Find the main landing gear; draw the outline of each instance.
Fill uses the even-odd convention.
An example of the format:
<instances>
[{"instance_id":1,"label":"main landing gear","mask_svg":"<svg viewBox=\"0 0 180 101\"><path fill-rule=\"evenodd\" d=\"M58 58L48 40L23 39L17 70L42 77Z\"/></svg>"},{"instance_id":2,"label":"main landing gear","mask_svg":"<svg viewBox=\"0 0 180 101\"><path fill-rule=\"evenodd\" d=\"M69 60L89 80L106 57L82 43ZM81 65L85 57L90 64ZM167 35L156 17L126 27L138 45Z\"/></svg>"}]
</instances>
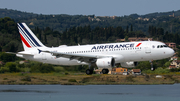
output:
<instances>
[{"instance_id":1,"label":"main landing gear","mask_svg":"<svg viewBox=\"0 0 180 101\"><path fill-rule=\"evenodd\" d=\"M91 68L91 64L90 62L88 67L90 68L86 70L86 74L89 75L93 74L93 69Z\"/></svg>"},{"instance_id":2,"label":"main landing gear","mask_svg":"<svg viewBox=\"0 0 180 101\"><path fill-rule=\"evenodd\" d=\"M102 69L102 73L104 74L108 74L109 70L107 69Z\"/></svg>"},{"instance_id":3,"label":"main landing gear","mask_svg":"<svg viewBox=\"0 0 180 101\"><path fill-rule=\"evenodd\" d=\"M87 69L86 72L87 75L91 75L93 73L93 69ZM102 69L102 73L104 74L108 74L109 72L109 70L107 69Z\"/></svg>"},{"instance_id":4,"label":"main landing gear","mask_svg":"<svg viewBox=\"0 0 180 101\"><path fill-rule=\"evenodd\" d=\"M91 75L93 73L93 69L87 69L86 72L87 75Z\"/></svg>"},{"instance_id":5,"label":"main landing gear","mask_svg":"<svg viewBox=\"0 0 180 101\"><path fill-rule=\"evenodd\" d=\"M93 74L93 69L91 67L90 69L91 65L90 63L89 65L89 69L86 70L86 74L89 75ZM108 74L109 73L109 69L102 69L102 73L104 74Z\"/></svg>"}]
</instances>

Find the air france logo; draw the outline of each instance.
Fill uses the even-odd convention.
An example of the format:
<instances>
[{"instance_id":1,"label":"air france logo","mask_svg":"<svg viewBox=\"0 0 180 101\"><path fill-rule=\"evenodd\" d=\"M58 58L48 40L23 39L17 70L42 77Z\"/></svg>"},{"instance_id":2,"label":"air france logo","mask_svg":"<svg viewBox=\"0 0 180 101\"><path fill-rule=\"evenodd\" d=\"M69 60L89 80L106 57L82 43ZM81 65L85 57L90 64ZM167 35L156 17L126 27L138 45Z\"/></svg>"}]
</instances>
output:
<instances>
[{"instance_id":1,"label":"air france logo","mask_svg":"<svg viewBox=\"0 0 180 101\"><path fill-rule=\"evenodd\" d=\"M99 49L112 49L125 48L133 48L134 47L134 43L130 44L121 44L117 45L119 44L113 45L103 45L97 46L93 46L91 50L96 49L94 50ZM143 43L139 43L135 46L138 47Z\"/></svg>"},{"instance_id":2,"label":"air france logo","mask_svg":"<svg viewBox=\"0 0 180 101\"><path fill-rule=\"evenodd\" d=\"M140 43L135 46L138 47L143 43Z\"/></svg>"}]
</instances>

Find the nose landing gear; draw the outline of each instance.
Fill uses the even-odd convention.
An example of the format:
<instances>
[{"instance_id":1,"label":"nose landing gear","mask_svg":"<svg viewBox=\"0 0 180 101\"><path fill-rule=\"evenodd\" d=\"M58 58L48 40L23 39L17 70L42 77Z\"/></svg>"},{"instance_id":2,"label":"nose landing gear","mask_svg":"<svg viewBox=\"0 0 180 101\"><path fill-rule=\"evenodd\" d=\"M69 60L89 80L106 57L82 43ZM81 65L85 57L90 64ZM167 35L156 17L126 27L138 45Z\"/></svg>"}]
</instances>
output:
<instances>
[{"instance_id":1,"label":"nose landing gear","mask_svg":"<svg viewBox=\"0 0 180 101\"><path fill-rule=\"evenodd\" d=\"M153 61L152 63L153 60L148 61L150 62L151 66L151 71L154 71L155 69L153 66Z\"/></svg>"}]
</instances>

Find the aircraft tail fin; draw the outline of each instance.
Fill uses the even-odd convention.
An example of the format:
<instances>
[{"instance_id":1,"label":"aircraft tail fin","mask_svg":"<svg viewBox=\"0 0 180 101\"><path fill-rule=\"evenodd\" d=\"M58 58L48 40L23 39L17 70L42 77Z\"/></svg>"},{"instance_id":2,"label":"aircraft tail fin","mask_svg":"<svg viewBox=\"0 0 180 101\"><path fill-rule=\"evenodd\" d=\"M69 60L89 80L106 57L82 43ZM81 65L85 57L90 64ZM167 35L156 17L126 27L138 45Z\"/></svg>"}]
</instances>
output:
<instances>
[{"instance_id":1,"label":"aircraft tail fin","mask_svg":"<svg viewBox=\"0 0 180 101\"><path fill-rule=\"evenodd\" d=\"M44 47L45 47L41 42L30 29L25 23L17 23L18 27L22 42L23 46L23 47L25 51L33 48Z\"/></svg>"}]
</instances>

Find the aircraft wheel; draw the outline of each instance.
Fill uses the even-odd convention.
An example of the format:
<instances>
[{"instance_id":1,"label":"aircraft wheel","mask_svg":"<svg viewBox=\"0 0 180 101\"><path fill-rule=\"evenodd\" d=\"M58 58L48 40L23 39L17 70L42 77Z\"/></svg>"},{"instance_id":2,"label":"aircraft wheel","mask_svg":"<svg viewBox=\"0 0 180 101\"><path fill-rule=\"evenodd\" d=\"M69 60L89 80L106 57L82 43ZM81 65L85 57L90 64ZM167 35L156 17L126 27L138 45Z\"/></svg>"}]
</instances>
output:
<instances>
[{"instance_id":1,"label":"aircraft wheel","mask_svg":"<svg viewBox=\"0 0 180 101\"><path fill-rule=\"evenodd\" d=\"M91 75L93 72L93 70L89 69L87 69L86 72L87 75Z\"/></svg>"},{"instance_id":2,"label":"aircraft wheel","mask_svg":"<svg viewBox=\"0 0 180 101\"><path fill-rule=\"evenodd\" d=\"M108 74L109 70L107 69L103 69L102 72L104 74Z\"/></svg>"},{"instance_id":3,"label":"aircraft wheel","mask_svg":"<svg viewBox=\"0 0 180 101\"><path fill-rule=\"evenodd\" d=\"M151 71L154 71L155 69L156 68L151 68Z\"/></svg>"}]
</instances>

